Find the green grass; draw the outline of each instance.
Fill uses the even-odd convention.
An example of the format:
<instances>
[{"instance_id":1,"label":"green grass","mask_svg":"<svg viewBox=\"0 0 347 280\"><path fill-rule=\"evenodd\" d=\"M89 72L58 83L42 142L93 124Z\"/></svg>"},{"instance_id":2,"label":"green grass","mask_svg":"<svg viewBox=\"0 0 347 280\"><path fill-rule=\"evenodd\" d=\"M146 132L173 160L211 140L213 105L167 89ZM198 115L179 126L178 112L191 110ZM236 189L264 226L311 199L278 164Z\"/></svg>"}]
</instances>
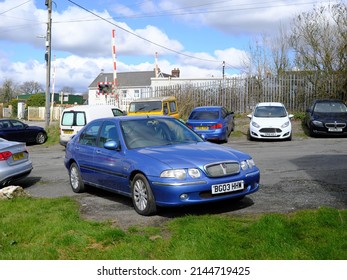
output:
<instances>
[{"instance_id":1,"label":"green grass","mask_svg":"<svg viewBox=\"0 0 347 280\"><path fill-rule=\"evenodd\" d=\"M48 138L45 144L48 145L54 145L59 143L59 124L54 124L56 125L50 125L46 130L48 137Z\"/></svg>"},{"instance_id":2,"label":"green grass","mask_svg":"<svg viewBox=\"0 0 347 280\"><path fill-rule=\"evenodd\" d=\"M70 198L39 199L35 198L19 198L12 200L0 200L0 260L26 260L30 259L51 260L71 259L86 260L108 259L135 260L236 259L259 259L288 260L297 259L320 260L324 259L343 260L347 259L347 210L340 210L328 208L301 211L288 214L269 214L256 216L220 215L189 216L171 219L159 227L131 227L125 230L112 226L111 222L98 222L83 220L80 216L78 203Z\"/></svg>"}]
</instances>

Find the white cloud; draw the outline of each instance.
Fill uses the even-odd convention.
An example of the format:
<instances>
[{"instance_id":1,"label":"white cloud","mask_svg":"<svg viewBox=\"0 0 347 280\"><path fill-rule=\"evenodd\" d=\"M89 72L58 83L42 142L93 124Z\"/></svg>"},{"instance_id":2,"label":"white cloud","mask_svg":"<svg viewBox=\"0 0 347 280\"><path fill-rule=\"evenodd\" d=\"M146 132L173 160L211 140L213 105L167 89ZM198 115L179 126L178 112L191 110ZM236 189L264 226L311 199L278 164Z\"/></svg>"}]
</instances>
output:
<instances>
[{"instance_id":1,"label":"white cloud","mask_svg":"<svg viewBox=\"0 0 347 280\"><path fill-rule=\"evenodd\" d=\"M57 2L57 8L53 8L52 21L52 57L56 53L56 90L65 86L70 86L81 92L86 91L88 86L103 68L107 73L113 71L111 30L116 28L117 72L153 70L155 52L159 53L159 66L163 72L170 73L173 68L180 68L182 77L202 77L221 76L222 61L227 61L228 70L242 68L243 58L247 56L247 51L237 48L235 42L241 38L238 34L251 34L255 36L261 32L273 32L280 20L283 24L301 10L311 8L313 5L282 6L291 3L305 3L305 0L289 1L272 1L238 0L228 1L194 0L189 1L183 0L142 1L134 3L122 1L104 0L100 2L87 1L89 7L96 7L90 11L102 18L100 18L66 1ZM16 77L16 81L23 82L35 79L44 85L46 77L46 67L43 57L45 49L44 42L36 37L46 33L47 10L42 2L39 9L37 1L6 0L0 3L0 85L4 78ZM209 33L201 42L214 41L217 33L219 40L224 35L223 41L215 42L214 47L206 51L206 46L197 46L200 52L191 52L188 46L194 46L195 35L194 30L208 29ZM175 39L188 30L192 33L186 35L187 41ZM139 21L133 21L131 16L146 15ZM167 14L166 17L151 17L154 13ZM177 16L168 16L170 12ZM154 45L145 40L154 41ZM178 52L186 54L178 56Z\"/></svg>"}]
</instances>

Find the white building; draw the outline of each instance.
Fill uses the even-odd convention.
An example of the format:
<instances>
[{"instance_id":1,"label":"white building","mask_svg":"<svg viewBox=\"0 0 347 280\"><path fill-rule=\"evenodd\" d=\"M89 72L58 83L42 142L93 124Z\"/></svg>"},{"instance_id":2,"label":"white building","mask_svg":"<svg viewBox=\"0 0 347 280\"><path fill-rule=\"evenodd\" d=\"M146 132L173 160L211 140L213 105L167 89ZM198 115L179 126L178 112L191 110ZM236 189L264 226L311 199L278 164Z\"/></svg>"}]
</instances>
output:
<instances>
[{"instance_id":1,"label":"white building","mask_svg":"<svg viewBox=\"0 0 347 280\"><path fill-rule=\"evenodd\" d=\"M89 86L88 104L93 105L115 105L122 110L126 111L130 102L135 99L142 98L151 97L152 93L152 85L151 79L156 77L156 71L123 72L117 73L117 86L114 88L114 82L113 73L107 73L101 72ZM170 75L159 72L158 77L170 77Z\"/></svg>"}]
</instances>

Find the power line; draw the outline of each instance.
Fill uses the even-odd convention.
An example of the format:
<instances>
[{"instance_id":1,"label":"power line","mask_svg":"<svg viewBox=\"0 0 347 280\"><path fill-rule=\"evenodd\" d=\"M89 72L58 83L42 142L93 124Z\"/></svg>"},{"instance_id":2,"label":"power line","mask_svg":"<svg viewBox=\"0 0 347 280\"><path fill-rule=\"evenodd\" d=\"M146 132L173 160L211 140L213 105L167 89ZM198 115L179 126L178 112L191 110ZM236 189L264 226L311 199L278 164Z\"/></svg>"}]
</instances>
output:
<instances>
[{"instance_id":1,"label":"power line","mask_svg":"<svg viewBox=\"0 0 347 280\"><path fill-rule=\"evenodd\" d=\"M236 12L250 10L264 9L269 8L286 7L290 6L309 5L314 4L318 1L313 1L302 3L292 3L272 5L265 5L271 3L276 3L279 1L268 1L266 2L262 2L254 4L240 4L228 9L224 8L218 8L206 10L207 9L199 9L192 11L186 11L187 9L196 7L203 6L203 4L189 7L190 6L171 10L163 10L157 13L139 14L138 15L113 17L115 18L113 19L140 18L156 17L175 16L180 16L200 14L219 13L232 12ZM242 6L249 6L252 5L251 7L246 7L242 8ZM222 2L229 2L227 1L219 1ZM262 4L264 6L258 6ZM182 10L182 12L178 12ZM218 3L220 2L215 2ZM211 3L214 4L216 3ZM204 4L207 5L209 4Z\"/></svg>"},{"instance_id":2,"label":"power line","mask_svg":"<svg viewBox=\"0 0 347 280\"><path fill-rule=\"evenodd\" d=\"M19 7L28 3L29 2L31 2L31 0L27 1L14 7L7 10L1 13L0 14L1 15L5 14L6 13Z\"/></svg>"}]
</instances>

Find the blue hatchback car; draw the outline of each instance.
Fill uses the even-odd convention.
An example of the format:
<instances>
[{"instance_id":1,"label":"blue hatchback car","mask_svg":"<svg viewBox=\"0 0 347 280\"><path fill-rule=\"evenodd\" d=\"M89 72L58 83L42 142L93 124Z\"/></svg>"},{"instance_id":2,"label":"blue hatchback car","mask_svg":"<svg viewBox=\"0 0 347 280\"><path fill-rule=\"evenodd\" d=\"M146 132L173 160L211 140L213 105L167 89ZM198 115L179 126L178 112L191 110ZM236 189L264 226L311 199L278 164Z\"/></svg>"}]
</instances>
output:
<instances>
[{"instance_id":1,"label":"blue hatchback car","mask_svg":"<svg viewBox=\"0 0 347 280\"><path fill-rule=\"evenodd\" d=\"M259 190L260 172L250 155L230 148L205 141L180 121L174 118L165 116L122 116L115 118L106 118L94 120L88 124L74 137L67 144L64 162L69 174L70 182L73 191L78 193L85 191L85 185L101 188L131 197L136 211L142 215L151 215L157 212L157 206L180 206L217 201L234 198L240 198Z\"/></svg>"},{"instance_id":2,"label":"blue hatchback car","mask_svg":"<svg viewBox=\"0 0 347 280\"><path fill-rule=\"evenodd\" d=\"M186 123L188 126L205 139L210 141L223 142L228 142L229 135L234 129L234 114L232 111L228 111L225 107L221 106L204 106L200 107L196 107L190 114Z\"/></svg>"}]
</instances>

